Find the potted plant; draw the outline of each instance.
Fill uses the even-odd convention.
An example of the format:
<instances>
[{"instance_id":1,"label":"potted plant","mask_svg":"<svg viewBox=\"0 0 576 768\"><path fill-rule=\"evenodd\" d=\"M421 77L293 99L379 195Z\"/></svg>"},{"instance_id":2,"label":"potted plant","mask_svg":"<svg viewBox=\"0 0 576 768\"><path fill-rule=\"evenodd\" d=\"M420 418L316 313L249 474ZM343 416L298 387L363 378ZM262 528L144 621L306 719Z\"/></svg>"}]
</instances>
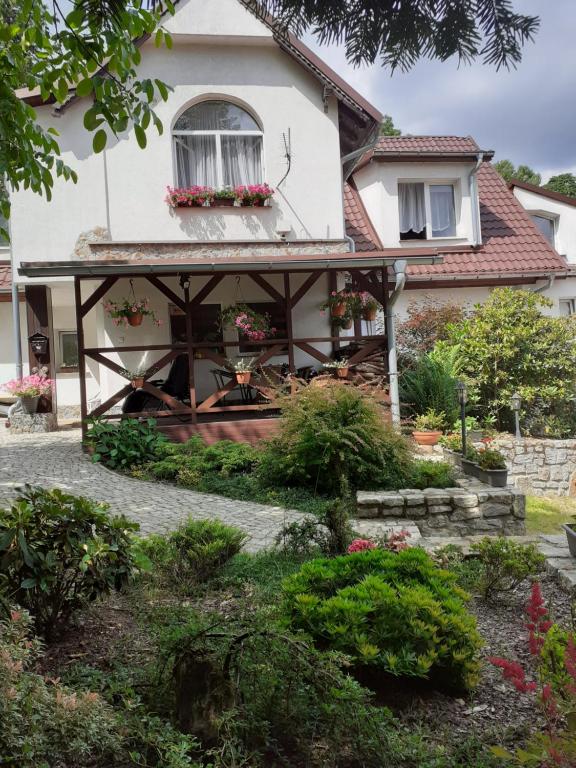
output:
<instances>
[{"instance_id":1,"label":"potted plant","mask_svg":"<svg viewBox=\"0 0 576 768\"><path fill-rule=\"evenodd\" d=\"M162 322L157 319L155 312L151 309L147 298L138 299L134 297L126 297L117 301L107 301L103 302L104 309L111 318L116 326L122 325L136 327L141 325L145 316L151 317L155 325L160 326Z\"/></svg>"},{"instance_id":2,"label":"potted plant","mask_svg":"<svg viewBox=\"0 0 576 768\"><path fill-rule=\"evenodd\" d=\"M353 323L353 317L349 312L345 312L343 316L332 317L332 323L335 328L339 328L343 330L351 330Z\"/></svg>"},{"instance_id":3,"label":"potted plant","mask_svg":"<svg viewBox=\"0 0 576 768\"><path fill-rule=\"evenodd\" d=\"M145 377L147 370L145 367L140 367L132 371L124 369L123 374L126 378L130 379L132 387L135 389L143 388L145 381Z\"/></svg>"},{"instance_id":4,"label":"potted plant","mask_svg":"<svg viewBox=\"0 0 576 768\"><path fill-rule=\"evenodd\" d=\"M240 185L235 187L234 190L238 204L242 206L258 206L256 207L269 206L274 190L269 187L265 182L264 184L248 185Z\"/></svg>"},{"instance_id":5,"label":"potted plant","mask_svg":"<svg viewBox=\"0 0 576 768\"><path fill-rule=\"evenodd\" d=\"M378 310L380 305L369 292L364 291L359 294L359 300L362 319L367 322L372 322L376 319Z\"/></svg>"},{"instance_id":6,"label":"potted plant","mask_svg":"<svg viewBox=\"0 0 576 768\"><path fill-rule=\"evenodd\" d=\"M212 200L211 205L215 207L231 207L235 205L237 201L237 196L235 190L231 187L226 187L215 191Z\"/></svg>"},{"instance_id":7,"label":"potted plant","mask_svg":"<svg viewBox=\"0 0 576 768\"><path fill-rule=\"evenodd\" d=\"M477 451L476 464L478 468L477 476L480 481L495 487L505 487L507 483L507 476L508 472L504 455L499 451L490 447L486 447Z\"/></svg>"},{"instance_id":8,"label":"potted plant","mask_svg":"<svg viewBox=\"0 0 576 768\"><path fill-rule=\"evenodd\" d=\"M168 186L165 201L171 208L190 207L209 207L214 199L215 192L213 188L208 186L195 185L190 187L172 188Z\"/></svg>"},{"instance_id":9,"label":"potted plant","mask_svg":"<svg viewBox=\"0 0 576 768\"><path fill-rule=\"evenodd\" d=\"M39 399L43 396L48 396L51 394L54 381L44 376L37 374L34 374L6 382L3 386L6 390L18 398L24 412L28 414L36 414Z\"/></svg>"},{"instance_id":10,"label":"potted plant","mask_svg":"<svg viewBox=\"0 0 576 768\"><path fill-rule=\"evenodd\" d=\"M256 358L242 358L235 361L227 361L227 366L229 370L235 374L237 384L242 385L248 385L251 379L251 374L254 368Z\"/></svg>"},{"instance_id":11,"label":"potted plant","mask_svg":"<svg viewBox=\"0 0 576 768\"><path fill-rule=\"evenodd\" d=\"M267 314L261 314L256 312L245 304L240 303L228 306L220 314L220 323L222 327L232 327L237 329L240 334L253 341L261 341L275 335L277 329L270 326L270 316Z\"/></svg>"},{"instance_id":12,"label":"potted plant","mask_svg":"<svg viewBox=\"0 0 576 768\"><path fill-rule=\"evenodd\" d=\"M445 412L437 412L433 409L429 409L426 413L417 416L414 423L415 429L412 434L418 445L432 446L436 445L442 435L442 431L446 420Z\"/></svg>"},{"instance_id":13,"label":"potted plant","mask_svg":"<svg viewBox=\"0 0 576 768\"><path fill-rule=\"evenodd\" d=\"M572 517L573 522L564 524L562 526L566 533L568 546L571 556L576 558L576 517Z\"/></svg>"},{"instance_id":14,"label":"potted plant","mask_svg":"<svg viewBox=\"0 0 576 768\"><path fill-rule=\"evenodd\" d=\"M332 291L327 300L320 305L321 311L329 310L332 318L341 318L347 315L354 318L354 309L357 302L357 294L346 290Z\"/></svg>"},{"instance_id":15,"label":"potted plant","mask_svg":"<svg viewBox=\"0 0 576 768\"><path fill-rule=\"evenodd\" d=\"M336 377L344 379L347 378L349 371L349 363L347 359L344 358L339 360L331 360L322 364L324 368L329 371L333 371Z\"/></svg>"}]
</instances>

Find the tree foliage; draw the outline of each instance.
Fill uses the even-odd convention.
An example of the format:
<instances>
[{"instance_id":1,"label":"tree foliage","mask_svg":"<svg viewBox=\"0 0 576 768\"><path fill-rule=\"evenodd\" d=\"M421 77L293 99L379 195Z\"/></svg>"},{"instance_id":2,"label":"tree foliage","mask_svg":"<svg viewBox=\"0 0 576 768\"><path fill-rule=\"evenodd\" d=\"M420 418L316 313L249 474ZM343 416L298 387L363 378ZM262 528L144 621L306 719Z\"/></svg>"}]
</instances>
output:
<instances>
[{"instance_id":1,"label":"tree foliage","mask_svg":"<svg viewBox=\"0 0 576 768\"><path fill-rule=\"evenodd\" d=\"M498 67L516 65L521 59L523 44L532 40L539 26L538 17L515 13L511 0L477 0L473 2L425 0L407 0L403 2L385 2L375 3L370 0L360 0L354 3L342 0L250 0L251 5L272 14L279 22L292 28L298 34L311 30L323 44L344 43L347 59L354 64L372 64L379 59L383 65L392 69L408 70L422 57L444 61L454 55L461 61L468 62L479 57L486 63Z\"/></svg>"},{"instance_id":2,"label":"tree foliage","mask_svg":"<svg viewBox=\"0 0 576 768\"><path fill-rule=\"evenodd\" d=\"M564 173L551 177L550 180L543 186L547 189L572 197L576 198L576 176L571 173Z\"/></svg>"},{"instance_id":3,"label":"tree foliage","mask_svg":"<svg viewBox=\"0 0 576 768\"><path fill-rule=\"evenodd\" d=\"M541 175L530 167L524 164L517 167L508 159L504 159L494 164L495 168L505 181L509 182L513 179L538 186L541 184Z\"/></svg>"},{"instance_id":4,"label":"tree foliage","mask_svg":"<svg viewBox=\"0 0 576 768\"><path fill-rule=\"evenodd\" d=\"M475 389L481 403L501 426L509 426L511 421L510 397L516 391L521 395L525 408L539 399L552 403L561 403L573 397L576 378L576 330L573 318L547 316L542 312L553 304L549 299L537 293L509 288L500 288L493 291L485 303L476 305L474 314L451 329L451 341L458 344L464 373Z\"/></svg>"},{"instance_id":5,"label":"tree foliage","mask_svg":"<svg viewBox=\"0 0 576 768\"><path fill-rule=\"evenodd\" d=\"M112 2L77 3L67 15L56 0L48 6L41 0L24 0L19 5L3 0L0 33L0 178L4 178L13 189L28 188L50 199L55 176L76 181L76 172L62 161L55 127L45 128L38 120L35 110L18 96L17 90L25 86L45 101L53 101L57 108L78 97L88 97L83 126L93 133L93 148L95 152L103 151L110 135L119 136L132 124L139 146L146 147L146 131L152 123L160 134L163 126L152 108L157 99L167 100L169 89L161 80L148 78L139 79L136 70L142 58L138 43L153 33L156 46L172 46L171 36L160 27L162 11L173 8L170 0L152 11L146 10L138 0L116 0ZM10 207L7 193L0 190L0 214L9 219ZM8 236L4 230L0 230L0 236Z\"/></svg>"},{"instance_id":6,"label":"tree foliage","mask_svg":"<svg viewBox=\"0 0 576 768\"><path fill-rule=\"evenodd\" d=\"M390 115L384 115L383 119L380 126L380 135L385 136L401 136L401 130L395 127L393 119Z\"/></svg>"}]
</instances>

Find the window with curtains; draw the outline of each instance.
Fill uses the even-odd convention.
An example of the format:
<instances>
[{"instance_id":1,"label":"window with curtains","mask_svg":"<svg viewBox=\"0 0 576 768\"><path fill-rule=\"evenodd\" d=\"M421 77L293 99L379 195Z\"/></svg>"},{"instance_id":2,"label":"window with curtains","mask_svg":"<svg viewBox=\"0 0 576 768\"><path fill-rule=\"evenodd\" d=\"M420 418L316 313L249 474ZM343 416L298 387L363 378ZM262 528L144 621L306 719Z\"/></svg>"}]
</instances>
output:
<instances>
[{"instance_id":1,"label":"window with curtains","mask_svg":"<svg viewBox=\"0 0 576 768\"><path fill-rule=\"evenodd\" d=\"M263 180L262 159L263 134L255 119L246 111L237 105L223 100L207 100L190 107L178 118L173 128L177 181L179 188L197 185L215 187L262 184Z\"/></svg>"},{"instance_id":2,"label":"window with curtains","mask_svg":"<svg viewBox=\"0 0 576 768\"><path fill-rule=\"evenodd\" d=\"M400 240L426 239L454 237L457 235L455 189L453 184L449 184L414 182L414 183L398 183L398 194L400 233Z\"/></svg>"}]
</instances>

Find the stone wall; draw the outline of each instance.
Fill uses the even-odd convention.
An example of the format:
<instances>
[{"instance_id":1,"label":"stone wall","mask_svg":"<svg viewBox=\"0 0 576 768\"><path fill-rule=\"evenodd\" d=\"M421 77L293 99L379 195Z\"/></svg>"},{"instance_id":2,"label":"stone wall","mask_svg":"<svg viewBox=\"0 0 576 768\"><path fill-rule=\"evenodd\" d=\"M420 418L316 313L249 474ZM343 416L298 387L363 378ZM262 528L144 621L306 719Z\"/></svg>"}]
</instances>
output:
<instances>
[{"instance_id":1,"label":"stone wall","mask_svg":"<svg viewBox=\"0 0 576 768\"><path fill-rule=\"evenodd\" d=\"M540 496L576 496L576 439L561 440L525 438L517 440L510 436L496 438L495 445L506 457L509 472L507 481L519 490Z\"/></svg>"},{"instance_id":2,"label":"stone wall","mask_svg":"<svg viewBox=\"0 0 576 768\"><path fill-rule=\"evenodd\" d=\"M462 487L439 489L432 488L421 490L405 489L393 492L387 491L358 491L357 496L357 518L379 519L391 523L415 523L423 536L463 536L481 534L495 534L520 535L525 533L525 497L523 493L509 488L498 489L473 481L461 480Z\"/></svg>"},{"instance_id":3,"label":"stone wall","mask_svg":"<svg viewBox=\"0 0 576 768\"><path fill-rule=\"evenodd\" d=\"M10 432L14 434L40 433L56 431L58 429L57 418L54 413L41 413L33 414L17 413L10 416Z\"/></svg>"}]
</instances>

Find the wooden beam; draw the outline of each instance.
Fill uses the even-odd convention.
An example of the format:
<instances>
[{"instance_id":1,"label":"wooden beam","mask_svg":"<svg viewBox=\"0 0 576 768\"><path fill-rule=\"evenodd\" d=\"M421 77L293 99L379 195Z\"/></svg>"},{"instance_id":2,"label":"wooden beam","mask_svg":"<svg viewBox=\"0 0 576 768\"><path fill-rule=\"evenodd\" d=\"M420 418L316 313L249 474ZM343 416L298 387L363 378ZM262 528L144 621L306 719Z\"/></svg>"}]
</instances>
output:
<instances>
[{"instance_id":1,"label":"wooden beam","mask_svg":"<svg viewBox=\"0 0 576 768\"><path fill-rule=\"evenodd\" d=\"M331 359L329 356L320 351L316 349L306 342L294 340L294 344L307 353L319 361L324 363L330 361Z\"/></svg>"},{"instance_id":2,"label":"wooden beam","mask_svg":"<svg viewBox=\"0 0 576 768\"><path fill-rule=\"evenodd\" d=\"M290 277L289 273L284 273L284 280L285 305L286 311L286 323L288 340L288 362L290 373L296 373L293 338L293 333L292 312L293 302L291 295Z\"/></svg>"},{"instance_id":3,"label":"wooden beam","mask_svg":"<svg viewBox=\"0 0 576 768\"><path fill-rule=\"evenodd\" d=\"M213 405L234 389L237 385L236 379L233 379L222 388L213 393L201 403L197 407L197 413L205 412L210 410L212 405Z\"/></svg>"},{"instance_id":4,"label":"wooden beam","mask_svg":"<svg viewBox=\"0 0 576 768\"><path fill-rule=\"evenodd\" d=\"M317 281L323 273L323 271L315 271L310 274L302 284L296 291L292 297L292 307L295 307L296 305Z\"/></svg>"},{"instance_id":5,"label":"wooden beam","mask_svg":"<svg viewBox=\"0 0 576 768\"><path fill-rule=\"evenodd\" d=\"M153 275L145 275L147 280L177 306L180 310L185 311L185 302L157 277Z\"/></svg>"},{"instance_id":6,"label":"wooden beam","mask_svg":"<svg viewBox=\"0 0 576 768\"><path fill-rule=\"evenodd\" d=\"M143 390L147 392L163 402L172 410L183 410L192 413L192 408L188 408L185 404L169 395L150 383L146 381L144 383Z\"/></svg>"},{"instance_id":7,"label":"wooden beam","mask_svg":"<svg viewBox=\"0 0 576 768\"><path fill-rule=\"evenodd\" d=\"M133 391L131 384L127 384L127 385L110 397L103 403L92 411L89 415L90 418L95 418L104 414L111 407L115 405L132 391Z\"/></svg>"},{"instance_id":8,"label":"wooden beam","mask_svg":"<svg viewBox=\"0 0 576 768\"><path fill-rule=\"evenodd\" d=\"M214 289L223 279L224 275L223 274L219 274L211 277L205 285L205 286L198 291L195 296L191 298L191 302L192 306L196 306L202 303Z\"/></svg>"},{"instance_id":9,"label":"wooden beam","mask_svg":"<svg viewBox=\"0 0 576 768\"><path fill-rule=\"evenodd\" d=\"M86 301L81 306L81 317L85 317L86 315L117 281L119 277L114 277L110 276L103 280L103 281Z\"/></svg>"},{"instance_id":10,"label":"wooden beam","mask_svg":"<svg viewBox=\"0 0 576 768\"><path fill-rule=\"evenodd\" d=\"M337 275L335 271L331 270L328 273L328 297L333 292L337 290ZM332 344L332 352L334 353L340 349L340 345L339 332L338 335L334 337ZM331 330L333 331L335 327L331 326ZM330 336L335 336L332 332Z\"/></svg>"},{"instance_id":11,"label":"wooden beam","mask_svg":"<svg viewBox=\"0 0 576 768\"><path fill-rule=\"evenodd\" d=\"M376 341L371 341L366 344L356 353L348 360L349 365L356 365L374 352L383 347L383 343L380 339Z\"/></svg>"},{"instance_id":12,"label":"wooden beam","mask_svg":"<svg viewBox=\"0 0 576 768\"><path fill-rule=\"evenodd\" d=\"M275 301L281 305L285 305L285 297L281 294L271 285L268 282L260 273L254 272L249 272L248 276L270 296Z\"/></svg>"},{"instance_id":13,"label":"wooden beam","mask_svg":"<svg viewBox=\"0 0 576 768\"><path fill-rule=\"evenodd\" d=\"M74 282L76 323L78 346L78 369L80 392L80 403L81 419L82 441L86 436L87 399L86 386L86 373L84 341L81 290L81 282L79 277L75 275Z\"/></svg>"},{"instance_id":14,"label":"wooden beam","mask_svg":"<svg viewBox=\"0 0 576 768\"><path fill-rule=\"evenodd\" d=\"M192 311L193 307L190 298L189 281L184 282L184 295L185 317L186 333L187 355L189 378L189 395L192 412L192 422L197 423L196 404L195 369L194 359L193 336Z\"/></svg>"}]
</instances>

